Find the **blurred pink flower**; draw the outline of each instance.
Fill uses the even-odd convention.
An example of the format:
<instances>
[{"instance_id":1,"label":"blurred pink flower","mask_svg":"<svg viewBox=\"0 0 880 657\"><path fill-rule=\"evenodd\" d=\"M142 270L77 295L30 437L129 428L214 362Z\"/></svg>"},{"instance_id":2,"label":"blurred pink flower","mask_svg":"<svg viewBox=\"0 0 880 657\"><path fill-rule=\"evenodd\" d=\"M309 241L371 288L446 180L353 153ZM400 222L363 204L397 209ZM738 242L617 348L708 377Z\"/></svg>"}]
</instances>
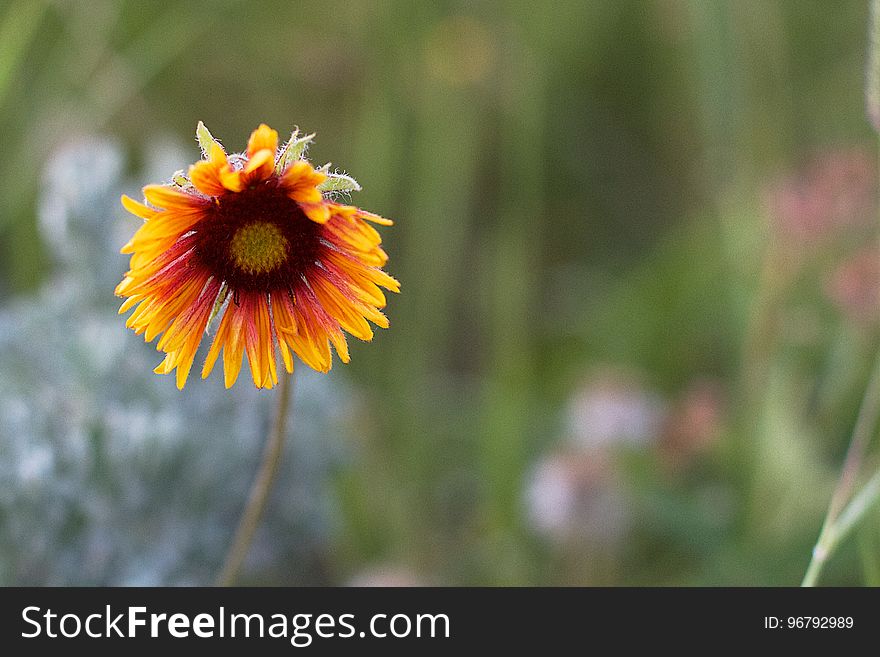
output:
<instances>
[{"instance_id":1,"label":"blurred pink flower","mask_svg":"<svg viewBox=\"0 0 880 657\"><path fill-rule=\"evenodd\" d=\"M721 386L717 381L702 379L694 382L687 388L670 413L663 429L659 446L663 457L667 464L673 467L684 465L695 456L708 450L718 439L722 432L725 407L727 399Z\"/></svg>"},{"instance_id":2,"label":"blurred pink flower","mask_svg":"<svg viewBox=\"0 0 880 657\"><path fill-rule=\"evenodd\" d=\"M577 453L559 451L548 454L537 463L528 482L525 493L527 520L534 531L556 541L585 540L604 545L616 543L626 532L630 524L630 517L625 497L608 457L601 451Z\"/></svg>"},{"instance_id":3,"label":"blurred pink flower","mask_svg":"<svg viewBox=\"0 0 880 657\"><path fill-rule=\"evenodd\" d=\"M866 224L872 215L877 192L873 159L864 149L855 147L828 152L817 158L806 170L777 182L770 190L768 196L769 210L777 230L782 237L802 243L816 243L828 238L841 229L849 226Z\"/></svg>"},{"instance_id":4,"label":"blurred pink flower","mask_svg":"<svg viewBox=\"0 0 880 657\"><path fill-rule=\"evenodd\" d=\"M864 325L876 323L880 312L880 251L874 246L864 248L842 262L826 281L825 292L828 297L841 311L847 318L856 323Z\"/></svg>"},{"instance_id":5,"label":"blurred pink flower","mask_svg":"<svg viewBox=\"0 0 880 657\"><path fill-rule=\"evenodd\" d=\"M568 432L570 440L579 448L586 449L616 445L643 446L657 439L665 414L665 405L660 396L646 389L634 375L612 370L595 375L574 394L568 409Z\"/></svg>"},{"instance_id":6,"label":"blurred pink flower","mask_svg":"<svg viewBox=\"0 0 880 657\"><path fill-rule=\"evenodd\" d=\"M348 586L357 587L415 587L424 586L425 582L414 573L405 567L394 564L388 564L367 568L354 575L348 583Z\"/></svg>"}]
</instances>

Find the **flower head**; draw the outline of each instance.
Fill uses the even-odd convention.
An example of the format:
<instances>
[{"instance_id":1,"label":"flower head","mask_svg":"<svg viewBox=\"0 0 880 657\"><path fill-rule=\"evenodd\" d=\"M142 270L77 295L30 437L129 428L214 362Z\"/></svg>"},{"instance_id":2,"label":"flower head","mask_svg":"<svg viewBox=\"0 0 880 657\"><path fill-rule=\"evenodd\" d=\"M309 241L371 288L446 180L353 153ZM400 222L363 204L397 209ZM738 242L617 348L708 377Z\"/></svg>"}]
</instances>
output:
<instances>
[{"instance_id":1,"label":"flower head","mask_svg":"<svg viewBox=\"0 0 880 657\"><path fill-rule=\"evenodd\" d=\"M161 335L156 347L167 355L155 371L166 375L175 369L178 389L184 386L203 335L215 315L220 319L201 373L207 378L222 350L226 387L236 382L245 353L255 386L270 388L277 382L276 345L288 373L293 371L292 352L313 369L326 373L332 366L331 342L343 363L350 360L343 330L367 342L374 336L367 320L386 329L389 323L380 310L386 303L381 287L398 293L399 283L380 269L387 260L378 232L366 222L389 226L393 222L361 209L333 201L332 193L360 189L351 177L316 169L302 156L313 135L301 137L297 133L279 150L277 132L263 123L250 136L246 153L229 155L200 122L197 134L205 158L191 166L187 175L178 171L170 185L149 185L144 188L145 204L123 195L124 208L145 221L121 251L131 254L130 267L115 293L126 298L119 313L137 307L125 323L149 342Z\"/></svg>"}]
</instances>

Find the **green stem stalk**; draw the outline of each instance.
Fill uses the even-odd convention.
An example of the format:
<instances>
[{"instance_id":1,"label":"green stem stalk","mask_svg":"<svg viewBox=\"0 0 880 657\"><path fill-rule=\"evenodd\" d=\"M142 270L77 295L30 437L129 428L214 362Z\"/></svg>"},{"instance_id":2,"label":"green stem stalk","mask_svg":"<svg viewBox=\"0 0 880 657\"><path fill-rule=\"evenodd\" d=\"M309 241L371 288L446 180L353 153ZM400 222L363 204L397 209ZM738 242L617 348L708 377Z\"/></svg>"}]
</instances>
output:
<instances>
[{"instance_id":1,"label":"green stem stalk","mask_svg":"<svg viewBox=\"0 0 880 657\"><path fill-rule=\"evenodd\" d=\"M250 490L249 497L222 568L216 579L215 586L231 586L235 583L248 552L265 509L271 489L277 473L282 453L286 431L286 422L290 406L290 395L292 377L282 373L279 379L276 410L271 429L268 435L260 468Z\"/></svg>"},{"instance_id":2,"label":"green stem stalk","mask_svg":"<svg viewBox=\"0 0 880 657\"><path fill-rule=\"evenodd\" d=\"M844 509L844 505L849 498L869 442L876 430L877 421L880 416L880 354L879 352L862 401L855 427L839 479L832 496L809 566L802 582L802 586L815 586L826 562L842 540L871 507L880 493L880 471L875 475Z\"/></svg>"},{"instance_id":3,"label":"green stem stalk","mask_svg":"<svg viewBox=\"0 0 880 657\"><path fill-rule=\"evenodd\" d=\"M801 586L811 587L817 584L824 565L839 545L880 498L880 469L876 472L844 509L845 502L849 499L870 440L876 431L877 420L880 415L880 353L878 353L874 367L864 395L856 424L844 464L808 567ZM870 45L866 77L866 108L869 119L875 128L880 132L880 0L872 0L869 22L869 41Z\"/></svg>"},{"instance_id":4,"label":"green stem stalk","mask_svg":"<svg viewBox=\"0 0 880 657\"><path fill-rule=\"evenodd\" d=\"M846 507L836 520L826 524L814 549L812 558L802 583L803 587L812 587L816 585L826 562L843 540L847 538L852 531L864 517L880 500L880 471L879 469Z\"/></svg>"}]
</instances>

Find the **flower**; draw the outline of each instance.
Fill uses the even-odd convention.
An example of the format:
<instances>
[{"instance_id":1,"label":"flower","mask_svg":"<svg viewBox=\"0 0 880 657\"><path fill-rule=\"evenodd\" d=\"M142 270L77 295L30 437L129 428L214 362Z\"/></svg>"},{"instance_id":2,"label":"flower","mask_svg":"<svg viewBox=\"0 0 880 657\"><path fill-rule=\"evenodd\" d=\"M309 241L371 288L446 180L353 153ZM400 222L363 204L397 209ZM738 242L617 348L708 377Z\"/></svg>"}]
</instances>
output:
<instances>
[{"instance_id":1,"label":"flower","mask_svg":"<svg viewBox=\"0 0 880 657\"><path fill-rule=\"evenodd\" d=\"M580 449L591 449L617 446L640 447L652 442L659 435L666 412L665 403L661 397L641 384L636 374L614 369L604 369L593 374L575 393L569 402L567 422L569 437L572 444Z\"/></svg>"},{"instance_id":2,"label":"flower","mask_svg":"<svg viewBox=\"0 0 880 657\"><path fill-rule=\"evenodd\" d=\"M426 582L413 571L403 565L385 564L366 568L353 576L346 585L352 587L393 587L397 588L426 586Z\"/></svg>"},{"instance_id":3,"label":"flower","mask_svg":"<svg viewBox=\"0 0 880 657\"><path fill-rule=\"evenodd\" d=\"M625 535L631 523L630 507L612 458L604 449L592 449L577 451L557 449L542 456L533 466L524 490L525 509L530 527L537 533L559 543L588 540L597 546L611 547Z\"/></svg>"},{"instance_id":4,"label":"flower","mask_svg":"<svg viewBox=\"0 0 880 657\"><path fill-rule=\"evenodd\" d=\"M777 231L789 242L798 247L805 244L816 244L840 234L845 229L870 224L876 196L875 169L870 153L858 148L827 151L803 171L776 182L768 193L768 206Z\"/></svg>"},{"instance_id":5,"label":"flower","mask_svg":"<svg viewBox=\"0 0 880 657\"><path fill-rule=\"evenodd\" d=\"M825 294L838 308L848 320L859 326L868 327L875 323L880 309L880 254L875 246L868 246L845 258L826 279Z\"/></svg>"},{"instance_id":6,"label":"flower","mask_svg":"<svg viewBox=\"0 0 880 657\"><path fill-rule=\"evenodd\" d=\"M697 379L688 386L676 402L665 420L658 442L660 455L668 466L673 469L681 468L690 464L700 455L706 453L723 435L727 402L725 393L719 382L709 379Z\"/></svg>"},{"instance_id":7,"label":"flower","mask_svg":"<svg viewBox=\"0 0 880 657\"><path fill-rule=\"evenodd\" d=\"M169 185L144 186L145 204L123 195L123 207L145 221L121 251L131 255L130 268L115 293L126 298L119 314L136 307L125 324L150 342L160 335L156 348L167 355L155 371L165 375L176 369L177 388L184 387L202 337L215 315L220 317L201 375L207 378L222 350L226 388L235 384L245 353L256 388L270 388L277 383L276 344L288 373L293 371L292 352L313 369L326 373L332 366L331 342L343 363L350 360L343 330L367 342L374 336L367 320L385 329L389 321L379 310L387 303L380 287L398 293L400 284L381 269L387 260L378 232L368 224L391 225L391 221L355 207L333 201L333 193L361 189L351 177L313 168L303 154L313 135L300 137L298 132L279 150L277 132L263 123L250 136L246 153L229 155L200 122L196 133L205 158L191 166L187 176L178 171Z\"/></svg>"}]
</instances>

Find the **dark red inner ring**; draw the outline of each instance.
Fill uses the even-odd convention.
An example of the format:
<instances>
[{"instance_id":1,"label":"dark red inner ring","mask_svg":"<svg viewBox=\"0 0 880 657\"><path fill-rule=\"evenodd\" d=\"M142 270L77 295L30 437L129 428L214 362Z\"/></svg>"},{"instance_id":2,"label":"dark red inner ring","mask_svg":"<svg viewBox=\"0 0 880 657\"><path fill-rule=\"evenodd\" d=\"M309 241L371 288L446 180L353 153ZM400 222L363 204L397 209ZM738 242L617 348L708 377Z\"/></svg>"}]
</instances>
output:
<instances>
[{"instance_id":1,"label":"dark red inner ring","mask_svg":"<svg viewBox=\"0 0 880 657\"><path fill-rule=\"evenodd\" d=\"M194 226L196 239L194 253L199 262L215 276L224 281L233 293L244 291L268 292L293 289L297 280L316 262L320 245L320 225L309 219L295 202L288 197L275 181L270 180L237 193L229 192L220 197L205 212L206 216ZM258 273L244 271L236 263L229 249L234 234L245 225L259 222L274 224L287 241L287 254L285 259L271 271Z\"/></svg>"}]
</instances>

